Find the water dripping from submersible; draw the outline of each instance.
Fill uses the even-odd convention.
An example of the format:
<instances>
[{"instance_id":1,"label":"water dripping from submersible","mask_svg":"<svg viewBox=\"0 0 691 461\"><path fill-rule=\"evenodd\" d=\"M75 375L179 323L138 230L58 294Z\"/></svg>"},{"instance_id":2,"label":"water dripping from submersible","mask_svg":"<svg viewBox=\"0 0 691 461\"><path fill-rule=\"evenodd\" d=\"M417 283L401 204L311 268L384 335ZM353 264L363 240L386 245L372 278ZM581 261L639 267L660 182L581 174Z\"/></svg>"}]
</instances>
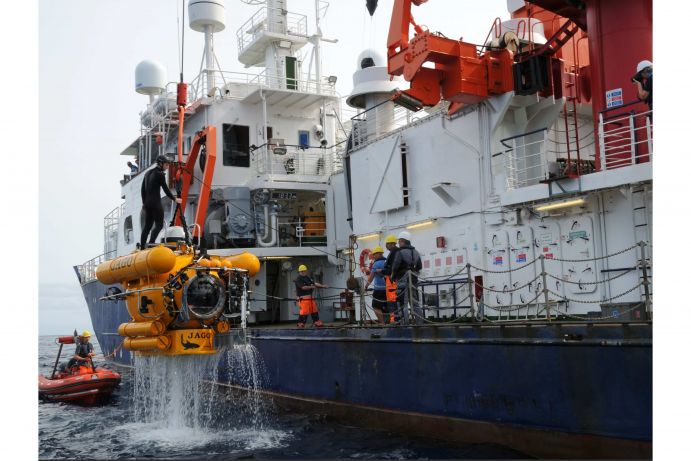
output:
<instances>
[{"instance_id":1,"label":"water dripping from submersible","mask_svg":"<svg viewBox=\"0 0 691 461\"><path fill-rule=\"evenodd\" d=\"M245 448L266 448L278 446L289 435L285 432L271 429L272 403L260 394L266 374L259 354L256 348L250 344L241 344L226 348L213 355L181 356L172 357L160 356L138 356L135 361L134 380L132 391L133 412L136 431L149 440L156 439L162 442L201 445L223 441L241 445ZM229 382L233 384L232 388L224 384Z\"/></svg>"}]
</instances>

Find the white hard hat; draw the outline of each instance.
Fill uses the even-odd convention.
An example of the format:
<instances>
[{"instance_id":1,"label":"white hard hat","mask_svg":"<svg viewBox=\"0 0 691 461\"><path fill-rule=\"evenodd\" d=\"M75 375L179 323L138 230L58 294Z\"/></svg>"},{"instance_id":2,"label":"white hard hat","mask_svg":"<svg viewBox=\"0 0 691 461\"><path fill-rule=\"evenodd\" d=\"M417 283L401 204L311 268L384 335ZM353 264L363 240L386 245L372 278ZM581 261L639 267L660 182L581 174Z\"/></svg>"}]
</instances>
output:
<instances>
[{"instance_id":1,"label":"white hard hat","mask_svg":"<svg viewBox=\"0 0 691 461\"><path fill-rule=\"evenodd\" d=\"M411 241L411 236L410 232L406 231L403 231L398 234L398 239L404 239L408 241Z\"/></svg>"},{"instance_id":2,"label":"white hard hat","mask_svg":"<svg viewBox=\"0 0 691 461\"><path fill-rule=\"evenodd\" d=\"M644 60L640 62L639 62L636 69L636 72L640 72L644 69L648 67L652 67L653 65L654 64L650 61L648 60Z\"/></svg>"}]
</instances>

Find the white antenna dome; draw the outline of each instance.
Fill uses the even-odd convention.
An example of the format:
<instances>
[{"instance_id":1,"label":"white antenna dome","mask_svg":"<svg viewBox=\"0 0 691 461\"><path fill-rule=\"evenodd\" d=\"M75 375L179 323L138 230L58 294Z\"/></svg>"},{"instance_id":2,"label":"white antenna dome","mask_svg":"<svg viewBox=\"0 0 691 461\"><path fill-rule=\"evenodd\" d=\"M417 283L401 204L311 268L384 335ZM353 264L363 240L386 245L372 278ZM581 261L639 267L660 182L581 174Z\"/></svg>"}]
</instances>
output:
<instances>
[{"instance_id":1,"label":"white antenna dome","mask_svg":"<svg viewBox=\"0 0 691 461\"><path fill-rule=\"evenodd\" d=\"M167 83L166 68L160 63L153 60L144 60L137 65L135 71L135 92L146 95L157 95L163 93Z\"/></svg>"},{"instance_id":2,"label":"white antenna dome","mask_svg":"<svg viewBox=\"0 0 691 461\"><path fill-rule=\"evenodd\" d=\"M356 62L357 69L363 69L369 67L373 67L386 66L387 64L383 54L378 51L374 49L366 49L359 54Z\"/></svg>"},{"instance_id":3,"label":"white antenna dome","mask_svg":"<svg viewBox=\"0 0 691 461\"><path fill-rule=\"evenodd\" d=\"M225 8L223 0L189 0L188 6L189 24L190 28L198 32L205 32L205 26L210 26L212 32L219 32L225 29Z\"/></svg>"}]
</instances>

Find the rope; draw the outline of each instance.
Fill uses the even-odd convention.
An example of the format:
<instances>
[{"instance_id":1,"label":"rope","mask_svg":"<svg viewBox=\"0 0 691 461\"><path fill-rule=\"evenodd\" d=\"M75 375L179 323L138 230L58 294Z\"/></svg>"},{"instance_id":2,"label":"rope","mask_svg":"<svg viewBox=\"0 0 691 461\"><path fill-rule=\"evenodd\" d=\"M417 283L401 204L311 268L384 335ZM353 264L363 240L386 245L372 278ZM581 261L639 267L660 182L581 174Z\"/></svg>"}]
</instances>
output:
<instances>
[{"instance_id":1,"label":"rope","mask_svg":"<svg viewBox=\"0 0 691 461\"><path fill-rule=\"evenodd\" d=\"M578 303L593 304L599 304L609 302L613 300L624 296L632 292L641 286L644 282L641 282L636 285L630 289L624 292L606 299L602 300L582 300L570 299L566 297L563 297L559 294L552 291L547 288L546 290L558 298L562 301Z\"/></svg>"},{"instance_id":2,"label":"rope","mask_svg":"<svg viewBox=\"0 0 691 461\"><path fill-rule=\"evenodd\" d=\"M530 266L540 259L536 258L531 261L517 268L505 270L497 271L487 269L483 269L470 264L470 267L482 272L498 274L509 273L517 271L525 268Z\"/></svg>"},{"instance_id":3,"label":"rope","mask_svg":"<svg viewBox=\"0 0 691 461\"><path fill-rule=\"evenodd\" d=\"M637 243L633 245L624 249L612 254L603 256L586 259L572 259L550 258L555 261L568 262L579 262L594 261L614 257L627 252L639 246Z\"/></svg>"},{"instance_id":4,"label":"rope","mask_svg":"<svg viewBox=\"0 0 691 461\"><path fill-rule=\"evenodd\" d=\"M103 355L104 359L107 359L115 356L115 355L122 347L124 343L124 339L123 339L118 346L114 349L112 353L107 355Z\"/></svg>"},{"instance_id":5,"label":"rope","mask_svg":"<svg viewBox=\"0 0 691 461\"><path fill-rule=\"evenodd\" d=\"M483 303L484 307L486 307L496 311L503 312L510 312L519 310L523 308L527 308L543 294L540 292L532 299L525 303L519 304L514 304L503 306L495 306L487 303Z\"/></svg>"},{"instance_id":6,"label":"rope","mask_svg":"<svg viewBox=\"0 0 691 461\"><path fill-rule=\"evenodd\" d=\"M530 285L541 277L541 275L539 275L533 279L525 284L521 286L510 289L496 290L486 286L483 286L482 289L485 290L492 292L499 293L509 293L517 291L529 286Z\"/></svg>"},{"instance_id":7,"label":"rope","mask_svg":"<svg viewBox=\"0 0 691 461\"><path fill-rule=\"evenodd\" d=\"M637 267L628 270L620 274L605 280L592 282L576 282L563 279L550 274L546 272L546 275L554 279L562 282L581 286L582 285L596 285L602 283L606 283L617 279L637 269Z\"/></svg>"}]
</instances>

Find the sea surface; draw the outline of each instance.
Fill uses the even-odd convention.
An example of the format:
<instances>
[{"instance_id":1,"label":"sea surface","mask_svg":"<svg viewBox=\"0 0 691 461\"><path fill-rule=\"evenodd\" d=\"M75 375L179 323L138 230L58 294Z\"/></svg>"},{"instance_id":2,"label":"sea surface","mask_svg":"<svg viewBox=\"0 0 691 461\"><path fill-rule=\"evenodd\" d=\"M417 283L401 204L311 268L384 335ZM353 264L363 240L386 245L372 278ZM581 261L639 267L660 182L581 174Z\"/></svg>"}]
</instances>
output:
<instances>
[{"instance_id":1,"label":"sea surface","mask_svg":"<svg viewBox=\"0 0 691 461\"><path fill-rule=\"evenodd\" d=\"M82 407L63 403L39 402L39 455L41 459L140 459L144 458L189 459L512 459L526 458L522 454L500 445L447 443L442 441L402 436L386 432L341 425L317 414L299 414L282 412L268 399L251 392L245 395L230 395L219 387L184 378L197 375L200 367L214 367L213 362L203 363L196 357L186 357L173 362L171 358L155 358L141 361L134 370L115 369L122 372L122 383L110 401L98 407ZM239 375L246 377L248 388L260 388L262 377L261 360L251 346L228 353L219 360L228 360ZM53 336L40 336L39 341L39 372L50 375L59 348ZM65 345L61 361L65 363L74 350L74 345ZM98 344L94 341L96 353L101 354ZM105 363L97 355L96 365Z\"/></svg>"}]
</instances>

